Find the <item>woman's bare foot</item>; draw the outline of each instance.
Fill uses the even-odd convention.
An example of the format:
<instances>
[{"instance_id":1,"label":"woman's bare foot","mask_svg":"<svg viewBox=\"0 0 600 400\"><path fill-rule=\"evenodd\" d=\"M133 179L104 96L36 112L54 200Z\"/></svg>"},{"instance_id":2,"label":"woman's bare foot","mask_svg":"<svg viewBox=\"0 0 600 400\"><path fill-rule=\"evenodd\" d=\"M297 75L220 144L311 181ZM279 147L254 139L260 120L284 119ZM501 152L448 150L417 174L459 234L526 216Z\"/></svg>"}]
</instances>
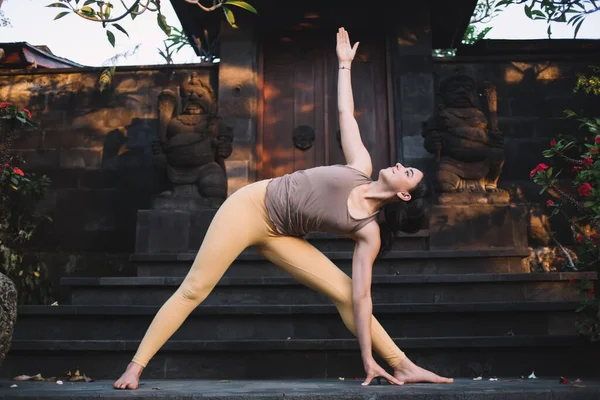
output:
<instances>
[{"instance_id":1,"label":"woman's bare foot","mask_svg":"<svg viewBox=\"0 0 600 400\"><path fill-rule=\"evenodd\" d=\"M394 377L403 382L408 383L426 382L427 383L454 383L453 379L449 378L441 377L431 372L416 365L410 360L408 358L394 368Z\"/></svg>"},{"instance_id":2,"label":"woman's bare foot","mask_svg":"<svg viewBox=\"0 0 600 400\"><path fill-rule=\"evenodd\" d=\"M137 389L139 385L139 380L144 367L134 362L130 362L125 371L119 379L113 385L115 389L129 389L133 390Z\"/></svg>"}]
</instances>

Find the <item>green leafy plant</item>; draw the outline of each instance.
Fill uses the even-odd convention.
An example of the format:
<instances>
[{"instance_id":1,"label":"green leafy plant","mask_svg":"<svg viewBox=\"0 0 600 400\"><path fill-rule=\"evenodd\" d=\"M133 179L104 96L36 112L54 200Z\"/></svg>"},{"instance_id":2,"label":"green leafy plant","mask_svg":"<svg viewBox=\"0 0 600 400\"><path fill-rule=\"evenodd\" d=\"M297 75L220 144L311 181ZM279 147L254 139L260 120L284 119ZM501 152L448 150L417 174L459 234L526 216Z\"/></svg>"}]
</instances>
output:
<instances>
[{"instance_id":1,"label":"green leafy plant","mask_svg":"<svg viewBox=\"0 0 600 400\"><path fill-rule=\"evenodd\" d=\"M553 198L547 200L546 205L551 211L550 217L562 217L569 225L574 244L573 249L578 256L575 261L557 240L553 232L549 232L554 242L562 249L565 256L559 263L559 269L583 271L588 270L599 270L600 260L599 234L600 230L600 118L591 118L582 116L571 110L565 110L566 117L576 119L579 123L580 135L562 135L558 138L551 140L549 148L543 151L543 155L552 164L540 163L530 173L530 178L541 187L540 194L549 193ZM600 339L600 302L595 296L593 284L588 281L573 282L580 291L581 304L577 311L580 315L575 327L579 333L595 341ZM589 94L597 94L600 87L593 75L582 78L588 85L577 85L574 91L583 91ZM592 72L597 73L598 69L593 67Z\"/></svg>"},{"instance_id":2,"label":"green leafy plant","mask_svg":"<svg viewBox=\"0 0 600 400\"><path fill-rule=\"evenodd\" d=\"M105 28L108 42L114 47L116 42L115 32L118 31L129 37L128 32L118 22L128 17L134 20L140 15L147 12L156 14L156 21L161 30L168 36L172 35L173 27L168 24L165 16L161 11L161 0L120 0L117 6L113 4L118 2L111 0L61 0L46 6L60 9L59 13L55 16L55 20L60 19L68 15L73 14L83 19L99 23ZM209 12L221 9L227 21L232 27L237 28L235 16L233 12L233 8L240 8L258 15L257 10L247 2L240 0L210 0L211 6L205 6L202 0L176 0L196 5L204 11Z\"/></svg>"},{"instance_id":3,"label":"green leafy plant","mask_svg":"<svg viewBox=\"0 0 600 400\"><path fill-rule=\"evenodd\" d=\"M574 38L576 38L582 25L588 16L600 11L600 0L479 0L476 5L468 27L461 41L462 44L472 44L484 38L489 32L491 27L480 29L478 24L484 24L488 23L495 17L509 6L518 5L524 5L524 12L527 17L532 20L544 20L548 23L547 32L549 39L552 34L551 23L565 23L574 27ZM456 49L435 49L432 54L437 57L448 57L456 55Z\"/></svg>"},{"instance_id":4,"label":"green leafy plant","mask_svg":"<svg viewBox=\"0 0 600 400\"><path fill-rule=\"evenodd\" d=\"M580 304L576 311L579 315L579 317L575 323L576 330L582 335L587 337L594 342L600 340L600 303L595 294L594 283L586 279L577 281L572 279L570 282L579 292Z\"/></svg>"},{"instance_id":5,"label":"green leafy plant","mask_svg":"<svg viewBox=\"0 0 600 400\"><path fill-rule=\"evenodd\" d=\"M548 24L547 33L550 38L552 34L550 22L566 23L575 27L574 38L576 38L579 31L586 18L590 15L600 11L600 2L596 0L501 0L495 5L498 7L504 7L516 4L524 5L524 11L527 17L533 20L545 20Z\"/></svg>"},{"instance_id":6,"label":"green leafy plant","mask_svg":"<svg viewBox=\"0 0 600 400\"><path fill-rule=\"evenodd\" d=\"M14 281L19 292L19 303L24 304L47 304L51 299L51 289L48 281L45 267L34 253L28 251L26 245L32 238L40 223L49 219L36 211L37 205L44 196L50 184L49 178L45 176L37 177L32 174L25 174L22 169L14 165L11 156L12 140L19 131L25 128L38 126L31 118L31 113L26 109L21 109L5 101L0 103L0 137L2 145L0 155L1 162L0 167L0 270Z\"/></svg>"}]
</instances>

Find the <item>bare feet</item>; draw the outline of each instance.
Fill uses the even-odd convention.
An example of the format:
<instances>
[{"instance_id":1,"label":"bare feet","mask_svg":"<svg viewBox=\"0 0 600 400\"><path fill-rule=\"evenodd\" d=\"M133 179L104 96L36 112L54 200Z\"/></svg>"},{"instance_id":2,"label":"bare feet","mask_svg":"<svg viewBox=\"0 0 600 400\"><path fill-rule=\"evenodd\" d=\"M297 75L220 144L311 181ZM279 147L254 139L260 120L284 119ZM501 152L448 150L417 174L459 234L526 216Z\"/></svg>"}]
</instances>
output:
<instances>
[{"instance_id":1,"label":"bare feet","mask_svg":"<svg viewBox=\"0 0 600 400\"><path fill-rule=\"evenodd\" d=\"M416 365L410 360L408 358L394 368L394 377L403 382L408 383L426 382L427 383L454 383L453 379L449 378L441 377L431 372Z\"/></svg>"},{"instance_id":2,"label":"bare feet","mask_svg":"<svg viewBox=\"0 0 600 400\"><path fill-rule=\"evenodd\" d=\"M129 389L134 390L138 388L139 384L139 379L143 370L142 366L134 362L130 362L125 371L119 379L113 385L115 389Z\"/></svg>"}]
</instances>

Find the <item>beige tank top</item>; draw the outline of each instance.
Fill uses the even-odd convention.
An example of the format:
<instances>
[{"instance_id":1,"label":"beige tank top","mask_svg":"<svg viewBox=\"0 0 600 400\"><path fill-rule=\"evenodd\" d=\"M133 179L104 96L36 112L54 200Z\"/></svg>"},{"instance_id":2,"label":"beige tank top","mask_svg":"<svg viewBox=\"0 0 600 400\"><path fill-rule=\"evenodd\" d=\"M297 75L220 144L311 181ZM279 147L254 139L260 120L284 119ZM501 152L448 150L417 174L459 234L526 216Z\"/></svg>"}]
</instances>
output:
<instances>
[{"instance_id":1,"label":"beige tank top","mask_svg":"<svg viewBox=\"0 0 600 400\"><path fill-rule=\"evenodd\" d=\"M377 214L361 219L356 219L351 216L348 209L348 198L351 190L357 186L373 182L365 173L345 165L333 165L302 170L273 179L268 185L266 197L266 206L271 220L279 234L294 236L303 236L310 232L326 232L344 234L355 232L374 219Z\"/></svg>"}]
</instances>

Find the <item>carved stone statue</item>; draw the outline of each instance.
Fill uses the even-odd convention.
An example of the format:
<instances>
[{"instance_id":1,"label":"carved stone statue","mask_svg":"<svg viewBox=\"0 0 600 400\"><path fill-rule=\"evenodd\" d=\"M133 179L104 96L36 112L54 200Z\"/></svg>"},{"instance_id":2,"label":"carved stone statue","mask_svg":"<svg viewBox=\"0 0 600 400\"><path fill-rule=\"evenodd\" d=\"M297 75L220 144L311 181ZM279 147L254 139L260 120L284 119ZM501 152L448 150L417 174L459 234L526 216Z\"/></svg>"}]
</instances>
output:
<instances>
[{"instance_id":1,"label":"carved stone statue","mask_svg":"<svg viewBox=\"0 0 600 400\"><path fill-rule=\"evenodd\" d=\"M426 150L435 155L437 164L436 181L436 190L440 192L476 192L483 193L504 192L496 187L504 164L503 135L498 131L496 90L489 84L482 95L482 101L487 109L489 120L480 107L475 82L460 66L452 74L441 82L439 90L441 101L435 113L424 125L422 133Z\"/></svg>"},{"instance_id":2,"label":"carved stone statue","mask_svg":"<svg viewBox=\"0 0 600 400\"><path fill-rule=\"evenodd\" d=\"M160 94L158 102L159 120L158 140L153 143L154 164L164 172L173 189L162 193L154 200L153 208L194 209L220 206L227 196L227 179L224 161L232 152L232 138L231 130L220 122L220 118L216 114L216 100L212 88L201 80L197 73L192 73L180 88L181 112L177 113L178 99L174 91L166 89Z\"/></svg>"}]
</instances>

